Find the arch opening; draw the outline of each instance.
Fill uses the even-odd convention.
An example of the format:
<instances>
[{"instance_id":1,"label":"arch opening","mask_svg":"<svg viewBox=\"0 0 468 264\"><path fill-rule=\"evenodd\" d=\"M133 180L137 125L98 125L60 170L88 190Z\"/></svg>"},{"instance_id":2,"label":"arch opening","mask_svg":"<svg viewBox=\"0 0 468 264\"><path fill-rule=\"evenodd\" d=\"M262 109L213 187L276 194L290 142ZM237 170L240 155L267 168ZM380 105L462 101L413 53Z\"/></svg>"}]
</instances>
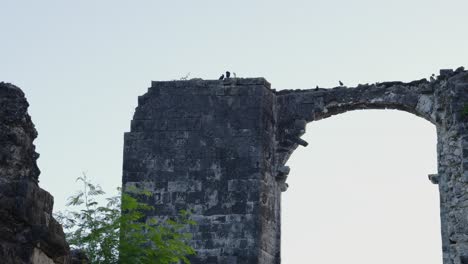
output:
<instances>
[{"instance_id":1,"label":"arch opening","mask_svg":"<svg viewBox=\"0 0 468 264\"><path fill-rule=\"evenodd\" d=\"M309 263L409 263L441 263L441 245L438 189L428 181L427 175L437 171L435 127L417 116L400 111L372 111L353 111L308 124L306 133L302 138L309 142L309 148L298 148L286 164L292 168L288 180L290 188L282 197L282 263L299 263L305 260Z\"/></svg>"}]
</instances>

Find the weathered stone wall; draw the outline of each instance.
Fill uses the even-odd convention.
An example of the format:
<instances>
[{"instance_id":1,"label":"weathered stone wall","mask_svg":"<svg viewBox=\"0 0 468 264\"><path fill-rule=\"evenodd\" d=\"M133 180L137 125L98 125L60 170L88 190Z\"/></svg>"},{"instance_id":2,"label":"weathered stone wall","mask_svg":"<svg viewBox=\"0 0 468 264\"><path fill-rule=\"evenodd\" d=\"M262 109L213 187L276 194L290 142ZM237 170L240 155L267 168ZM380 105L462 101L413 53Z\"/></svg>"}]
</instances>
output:
<instances>
[{"instance_id":1,"label":"weathered stone wall","mask_svg":"<svg viewBox=\"0 0 468 264\"><path fill-rule=\"evenodd\" d=\"M198 225L192 230L193 236L192 244L198 251L197 257L192 258L192 263L279 263L279 216L280 196L272 176L274 159L274 97L265 79L232 79L223 82L194 80L181 82L154 82L148 92L139 98L139 104L131 125L131 132L125 134L124 164L123 184L124 188L133 185L150 190L154 194L150 203L155 205L155 211L149 216L162 218L175 215L181 209L191 210Z\"/></svg>"},{"instance_id":2,"label":"weathered stone wall","mask_svg":"<svg viewBox=\"0 0 468 264\"><path fill-rule=\"evenodd\" d=\"M468 264L468 72L460 68L455 71L444 69L436 79L415 81L410 83L392 82L360 85L355 88L338 87L331 89L288 90L274 91L264 79L229 79L221 81L192 80L188 81L154 82L148 93L140 97L130 131L125 137L123 187L134 185L153 191L154 196L150 203L156 205L156 210L147 217L168 217L176 214L179 209L191 209L199 226L191 230L194 235L192 243L199 253L192 263L280 263L280 206L281 192L287 189L287 177L290 170L286 163L292 153L299 145L307 146L307 142L301 139L307 123L315 121L348 111L363 109L396 109L409 112L426 119L437 127L438 141L438 175L430 175L431 182L439 183L444 264Z\"/></svg>"},{"instance_id":3,"label":"weathered stone wall","mask_svg":"<svg viewBox=\"0 0 468 264\"><path fill-rule=\"evenodd\" d=\"M437 126L438 142L438 179L441 203L442 231L442 236L444 259L444 263L464 264L468 264L468 72L463 72L449 78L447 82L441 83L441 87L436 91L435 106Z\"/></svg>"},{"instance_id":4,"label":"weathered stone wall","mask_svg":"<svg viewBox=\"0 0 468 264\"><path fill-rule=\"evenodd\" d=\"M29 263L34 264L51 263L67 263L69 251L68 245L65 240L61 225L52 217L53 197L47 192L38 186L38 177L40 172L36 164L36 160L39 156L35 151L33 141L36 137L37 133L27 112L28 104L22 91L13 85L5 83L0 83L0 263Z\"/></svg>"}]
</instances>

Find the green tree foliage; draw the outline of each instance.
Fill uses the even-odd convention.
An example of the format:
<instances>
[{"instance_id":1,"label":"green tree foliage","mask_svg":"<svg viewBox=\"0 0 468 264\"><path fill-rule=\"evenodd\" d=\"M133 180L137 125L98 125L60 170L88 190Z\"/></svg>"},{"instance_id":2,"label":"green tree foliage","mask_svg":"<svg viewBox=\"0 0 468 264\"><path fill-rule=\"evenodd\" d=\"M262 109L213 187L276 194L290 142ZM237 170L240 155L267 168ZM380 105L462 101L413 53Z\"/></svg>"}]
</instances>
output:
<instances>
[{"instance_id":1,"label":"green tree foliage","mask_svg":"<svg viewBox=\"0 0 468 264\"><path fill-rule=\"evenodd\" d=\"M187 212L181 211L178 217L171 219L159 220L155 219L145 220L145 211L154 210L152 206L139 201L138 197L143 198L150 196L150 192L134 188L122 193L119 188L119 195L108 198L106 206L99 206L99 198L105 194L100 186L92 184L84 174L76 180L83 184L83 189L69 198L67 205L79 209L73 211L59 212L56 216L63 226L66 234L67 240L72 248L77 248L84 251L92 264L112 264L116 263L129 264L154 264L189 263L187 256L195 254L194 249L187 244L190 235L186 232L188 227L195 224L190 218Z\"/></svg>"}]
</instances>

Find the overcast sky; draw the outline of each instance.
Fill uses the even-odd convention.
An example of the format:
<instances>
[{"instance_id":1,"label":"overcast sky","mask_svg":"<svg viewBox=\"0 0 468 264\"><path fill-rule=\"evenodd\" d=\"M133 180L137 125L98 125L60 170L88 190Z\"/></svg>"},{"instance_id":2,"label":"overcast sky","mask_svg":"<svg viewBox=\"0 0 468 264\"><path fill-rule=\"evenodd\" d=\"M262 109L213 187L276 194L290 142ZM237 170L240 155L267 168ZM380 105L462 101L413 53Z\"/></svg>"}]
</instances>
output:
<instances>
[{"instance_id":1,"label":"overcast sky","mask_svg":"<svg viewBox=\"0 0 468 264\"><path fill-rule=\"evenodd\" d=\"M468 0L357 0L259 1L255 0L219 1L210 0L190 1L122 1L116 0L42 1L0 0L0 80L16 84L24 90L31 105L29 111L39 133L36 145L41 156L38 162L41 170L40 185L55 197L55 210L62 210L67 197L80 187L73 181L84 171L111 194L121 181L123 132L128 131L138 96L145 93L152 80L172 80L185 76L215 79L228 68L240 77L265 77L277 89L289 88L334 87L340 80L349 86L365 83L395 80L409 81L428 77L442 68L455 68L468 63ZM304 137L310 144L307 148L299 147L289 162L291 173L288 180L290 188L283 196L282 230L283 240L282 258L284 263L434 264L441 264L441 249L438 190L427 179L427 174L437 172L435 127L427 121L404 112L367 110L351 112L310 124Z\"/></svg>"}]
</instances>

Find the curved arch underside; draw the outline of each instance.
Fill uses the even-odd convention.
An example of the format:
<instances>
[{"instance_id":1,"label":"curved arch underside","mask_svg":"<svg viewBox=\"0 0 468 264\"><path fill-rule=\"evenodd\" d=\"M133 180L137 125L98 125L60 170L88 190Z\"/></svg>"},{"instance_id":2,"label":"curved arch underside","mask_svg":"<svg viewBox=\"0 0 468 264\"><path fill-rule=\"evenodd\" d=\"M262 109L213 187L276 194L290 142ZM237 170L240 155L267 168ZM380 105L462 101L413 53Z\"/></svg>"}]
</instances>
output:
<instances>
[{"instance_id":1,"label":"curved arch underside","mask_svg":"<svg viewBox=\"0 0 468 264\"><path fill-rule=\"evenodd\" d=\"M425 79L408 83L398 82L390 82L360 85L356 88L338 87L331 89L323 89L319 88L307 90L301 90L283 91L277 92L276 103L277 101L277 110L278 134L280 154L278 155L280 163L285 164L294 149L299 145L307 145L299 138L305 131L305 124L311 122L349 111L355 110L372 109L392 109L404 111L414 114L427 120L437 126L438 117L436 110L440 108L440 103L437 99L436 93L447 86L447 82L440 76L439 80L430 82Z\"/></svg>"},{"instance_id":2,"label":"curved arch underside","mask_svg":"<svg viewBox=\"0 0 468 264\"><path fill-rule=\"evenodd\" d=\"M394 109L409 112L425 119L435 125L437 129L438 174L429 176L432 183L439 184L441 221L444 264L468 264L468 112L468 72L461 68L454 72L441 70L441 74L437 79L413 81L409 83L393 82L360 85L354 88L338 87L331 89L288 90L276 92L276 113L277 117L276 144L276 150L277 180L283 192L288 188L286 181L290 169L285 165L290 156L299 145L308 146L307 142L300 138L305 132L306 124L348 111L364 109Z\"/></svg>"},{"instance_id":3,"label":"curved arch underside","mask_svg":"<svg viewBox=\"0 0 468 264\"><path fill-rule=\"evenodd\" d=\"M433 123L436 123L432 115L432 107L434 103L434 97L433 93L438 83L434 82L432 83L422 80L421 81L404 84L404 83L393 85L387 83L368 85L360 85L355 88L338 87L331 89L318 89L280 94L277 98L279 109L279 116L280 122L290 118L303 119L309 122L319 120L337 114L352 110L365 109L395 109L409 112L424 118Z\"/></svg>"}]
</instances>

